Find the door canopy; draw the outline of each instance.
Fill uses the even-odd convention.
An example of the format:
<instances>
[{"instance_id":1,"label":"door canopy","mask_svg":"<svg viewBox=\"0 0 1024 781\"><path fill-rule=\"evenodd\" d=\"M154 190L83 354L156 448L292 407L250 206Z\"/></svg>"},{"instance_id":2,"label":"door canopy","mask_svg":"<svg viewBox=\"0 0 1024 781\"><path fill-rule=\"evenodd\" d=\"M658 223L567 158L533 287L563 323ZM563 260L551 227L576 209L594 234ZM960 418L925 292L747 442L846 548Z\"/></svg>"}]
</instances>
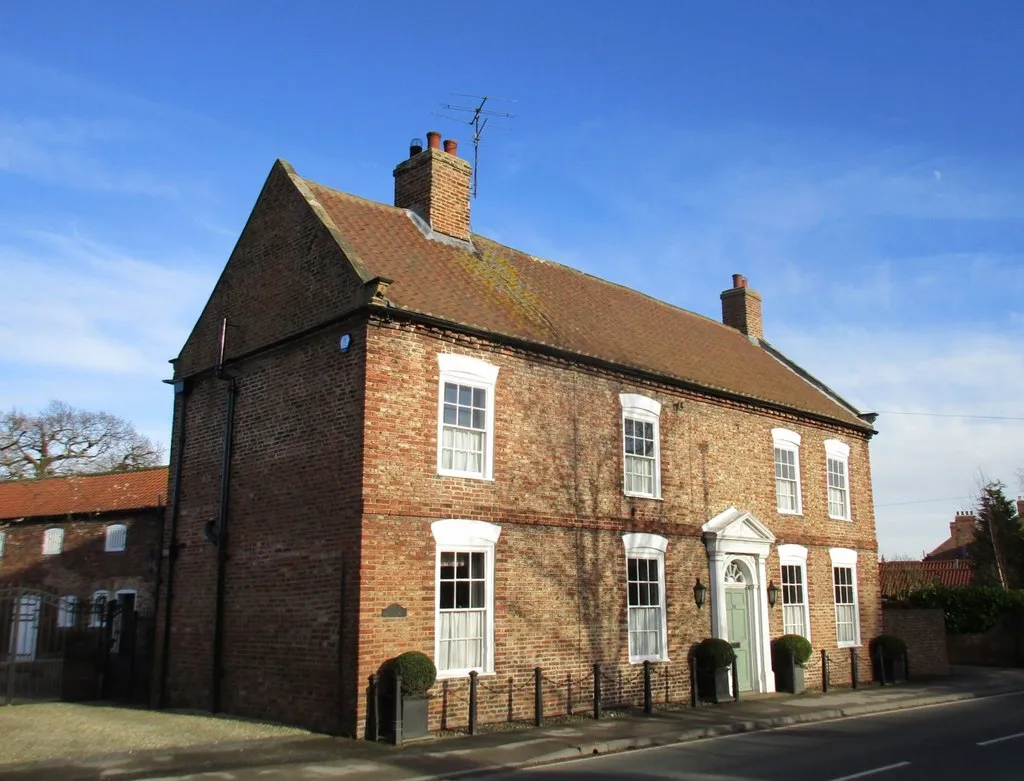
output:
<instances>
[{"instance_id":1,"label":"door canopy","mask_svg":"<svg viewBox=\"0 0 1024 781\"><path fill-rule=\"evenodd\" d=\"M741 511L734 507L730 507L702 525L703 538L709 554L722 553L747 554L763 557L767 556L771 546L776 539L773 533L749 511Z\"/></svg>"}]
</instances>

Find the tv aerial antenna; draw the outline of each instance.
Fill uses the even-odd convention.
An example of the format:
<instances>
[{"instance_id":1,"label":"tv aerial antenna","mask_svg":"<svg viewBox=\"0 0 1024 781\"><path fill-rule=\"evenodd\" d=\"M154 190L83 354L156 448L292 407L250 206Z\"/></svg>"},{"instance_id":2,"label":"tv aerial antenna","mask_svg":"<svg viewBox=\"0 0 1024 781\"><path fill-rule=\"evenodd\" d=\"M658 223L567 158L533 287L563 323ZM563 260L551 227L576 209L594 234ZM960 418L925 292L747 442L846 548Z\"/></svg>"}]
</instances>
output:
<instances>
[{"instance_id":1,"label":"tv aerial antenna","mask_svg":"<svg viewBox=\"0 0 1024 781\"><path fill-rule=\"evenodd\" d=\"M484 96L459 93L451 93L459 97L472 98L480 102L474 106L464 106L449 104L441 104L442 108L448 111L466 112L471 115L469 118L448 116L443 114L438 115L450 120L470 125L473 129L473 167L472 196L476 198L478 189L479 147L482 133L491 118L495 117L511 119L517 116L511 113L486 109L487 101L498 101L508 103L517 103L515 99L500 98L493 96Z\"/></svg>"}]
</instances>

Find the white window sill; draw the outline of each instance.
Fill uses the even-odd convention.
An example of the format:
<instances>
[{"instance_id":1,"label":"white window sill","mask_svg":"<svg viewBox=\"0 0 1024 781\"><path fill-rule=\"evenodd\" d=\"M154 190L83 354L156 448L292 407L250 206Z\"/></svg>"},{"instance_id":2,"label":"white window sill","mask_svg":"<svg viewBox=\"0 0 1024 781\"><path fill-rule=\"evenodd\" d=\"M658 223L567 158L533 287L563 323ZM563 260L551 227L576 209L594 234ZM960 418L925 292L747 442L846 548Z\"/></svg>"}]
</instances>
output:
<instances>
[{"instance_id":1,"label":"white window sill","mask_svg":"<svg viewBox=\"0 0 1024 781\"><path fill-rule=\"evenodd\" d=\"M663 499L660 494L651 495L639 493L624 491L623 495L628 498L635 498L652 500L657 501L662 501Z\"/></svg>"},{"instance_id":2,"label":"white window sill","mask_svg":"<svg viewBox=\"0 0 1024 781\"><path fill-rule=\"evenodd\" d=\"M803 515L802 511L800 510L795 511L779 509L777 507L777 511L779 515L789 516L794 517L802 517Z\"/></svg>"},{"instance_id":3,"label":"white window sill","mask_svg":"<svg viewBox=\"0 0 1024 781\"><path fill-rule=\"evenodd\" d=\"M437 681L464 679L469 679L470 673L474 671L478 673L478 677L493 677L497 674L493 671L485 671L481 669L472 668L472 669L457 670L443 671L439 671L436 676Z\"/></svg>"},{"instance_id":4,"label":"white window sill","mask_svg":"<svg viewBox=\"0 0 1024 781\"><path fill-rule=\"evenodd\" d=\"M863 648L863 645L859 642L845 643L837 643L837 648Z\"/></svg>"},{"instance_id":5,"label":"white window sill","mask_svg":"<svg viewBox=\"0 0 1024 781\"><path fill-rule=\"evenodd\" d=\"M486 482L494 482L494 476L488 476L477 473L460 472L456 471L439 469L437 472L437 476L442 477L455 477L476 480Z\"/></svg>"},{"instance_id":6,"label":"white window sill","mask_svg":"<svg viewBox=\"0 0 1024 781\"><path fill-rule=\"evenodd\" d=\"M629 664L634 665L640 665L647 661L654 663L666 663L671 661L668 657L643 656L637 657L629 656Z\"/></svg>"},{"instance_id":7,"label":"white window sill","mask_svg":"<svg viewBox=\"0 0 1024 781\"><path fill-rule=\"evenodd\" d=\"M829 519L839 521L848 522L852 522L852 518L848 517L843 517L839 516L829 515Z\"/></svg>"}]
</instances>

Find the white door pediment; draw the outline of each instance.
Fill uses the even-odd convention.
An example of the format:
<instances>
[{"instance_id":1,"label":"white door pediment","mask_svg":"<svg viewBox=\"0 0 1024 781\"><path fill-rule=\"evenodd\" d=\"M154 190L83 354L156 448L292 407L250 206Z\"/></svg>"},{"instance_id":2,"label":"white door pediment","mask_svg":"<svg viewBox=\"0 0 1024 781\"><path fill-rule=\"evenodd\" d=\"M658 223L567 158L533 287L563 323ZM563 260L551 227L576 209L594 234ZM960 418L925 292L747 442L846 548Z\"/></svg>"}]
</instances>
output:
<instances>
[{"instance_id":1,"label":"white door pediment","mask_svg":"<svg viewBox=\"0 0 1024 781\"><path fill-rule=\"evenodd\" d=\"M758 553L763 556L767 554L771 544L775 542L775 535L749 511L741 511L734 507L730 507L707 522L702 528L709 551L713 549L741 552Z\"/></svg>"}]
</instances>

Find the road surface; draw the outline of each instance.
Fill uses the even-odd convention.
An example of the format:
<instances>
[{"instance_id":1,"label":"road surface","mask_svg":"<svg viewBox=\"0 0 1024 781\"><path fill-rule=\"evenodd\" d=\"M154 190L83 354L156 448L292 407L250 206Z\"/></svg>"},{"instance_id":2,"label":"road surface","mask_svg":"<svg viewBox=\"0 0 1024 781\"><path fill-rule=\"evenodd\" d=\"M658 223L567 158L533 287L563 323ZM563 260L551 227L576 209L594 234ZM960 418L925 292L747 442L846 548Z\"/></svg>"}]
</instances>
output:
<instances>
[{"instance_id":1,"label":"road surface","mask_svg":"<svg viewBox=\"0 0 1024 781\"><path fill-rule=\"evenodd\" d=\"M530 770L487 776L490 781L572 781L578 779L642 781L922 781L1024 781L1024 693L866 717L854 718L591 758Z\"/></svg>"}]
</instances>

